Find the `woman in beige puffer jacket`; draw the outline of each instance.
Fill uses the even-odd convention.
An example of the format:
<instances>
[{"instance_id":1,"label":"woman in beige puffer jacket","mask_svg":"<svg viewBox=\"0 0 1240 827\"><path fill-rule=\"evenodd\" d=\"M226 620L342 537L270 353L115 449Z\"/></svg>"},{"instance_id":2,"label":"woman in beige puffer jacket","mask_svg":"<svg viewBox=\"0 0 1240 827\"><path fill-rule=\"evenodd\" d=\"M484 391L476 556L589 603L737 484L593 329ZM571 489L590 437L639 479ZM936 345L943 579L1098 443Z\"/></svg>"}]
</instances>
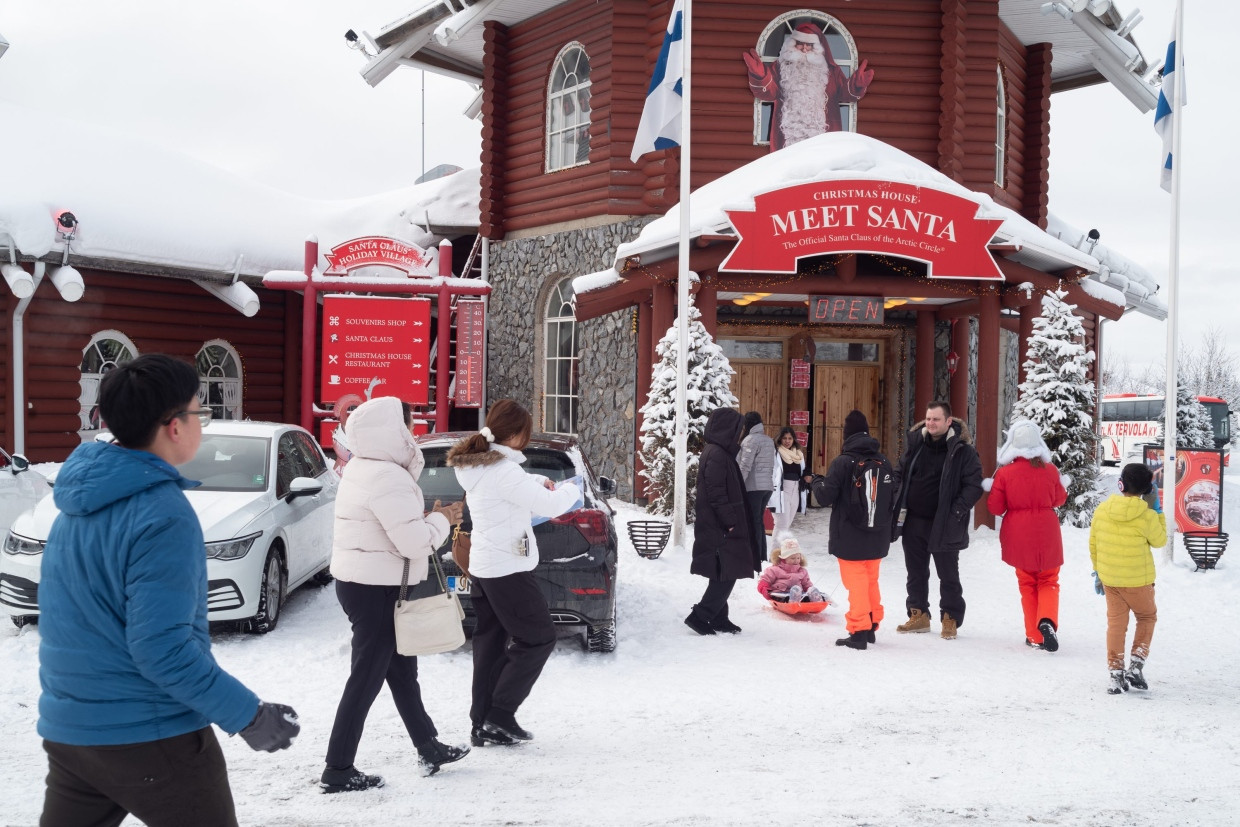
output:
<instances>
[{"instance_id":1,"label":"woman in beige puffer jacket","mask_svg":"<svg viewBox=\"0 0 1240 827\"><path fill-rule=\"evenodd\" d=\"M338 599L353 626L351 670L337 709L320 786L326 792L344 792L383 786L383 777L359 772L353 765L368 711L385 680L403 722L419 754L423 774L430 775L469 752L469 748L444 745L436 739L437 731L423 705L417 677L417 658L397 654L393 616L406 560L411 586L427 579L429 555L444 543L453 524L460 522L462 506L436 507L425 515L422 491L417 482L425 462L410 432L408 408L397 398L383 397L365 402L349 416L346 432L353 457L345 467L336 500L331 568Z\"/></svg>"}]
</instances>

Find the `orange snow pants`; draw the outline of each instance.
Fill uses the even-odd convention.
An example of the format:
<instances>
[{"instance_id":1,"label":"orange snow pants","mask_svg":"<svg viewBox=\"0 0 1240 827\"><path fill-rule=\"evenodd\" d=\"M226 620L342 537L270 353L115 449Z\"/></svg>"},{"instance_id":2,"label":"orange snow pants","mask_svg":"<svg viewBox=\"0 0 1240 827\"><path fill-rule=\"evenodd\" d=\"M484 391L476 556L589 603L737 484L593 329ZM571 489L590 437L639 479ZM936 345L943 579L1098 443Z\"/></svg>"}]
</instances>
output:
<instances>
[{"instance_id":1,"label":"orange snow pants","mask_svg":"<svg viewBox=\"0 0 1240 827\"><path fill-rule=\"evenodd\" d=\"M839 559L841 580L848 593L849 607L845 615L847 631L851 634L860 631L867 631L879 624L884 616L879 587L879 572L881 559L856 561Z\"/></svg>"},{"instance_id":2,"label":"orange snow pants","mask_svg":"<svg viewBox=\"0 0 1240 827\"><path fill-rule=\"evenodd\" d=\"M1043 643L1043 637L1038 628L1039 621L1044 618L1049 619L1056 630L1058 630L1059 588L1058 576L1060 567L1036 572L1016 569L1020 593L1027 639L1036 644Z\"/></svg>"}]
</instances>

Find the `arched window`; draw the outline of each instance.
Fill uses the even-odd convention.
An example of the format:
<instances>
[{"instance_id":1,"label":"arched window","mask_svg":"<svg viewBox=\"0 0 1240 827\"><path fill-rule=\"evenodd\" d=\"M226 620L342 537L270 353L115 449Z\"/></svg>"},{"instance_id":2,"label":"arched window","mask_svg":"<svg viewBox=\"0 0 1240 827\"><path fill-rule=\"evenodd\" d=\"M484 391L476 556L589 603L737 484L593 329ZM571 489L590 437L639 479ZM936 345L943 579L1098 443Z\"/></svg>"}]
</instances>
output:
<instances>
[{"instance_id":1,"label":"arched window","mask_svg":"<svg viewBox=\"0 0 1240 827\"><path fill-rule=\"evenodd\" d=\"M547 303L544 327L545 372L544 395L544 418L543 429L548 432L573 434L577 432L578 394L578 351L576 339L576 325L572 303L571 279L564 279L555 286Z\"/></svg>"},{"instance_id":2,"label":"arched window","mask_svg":"<svg viewBox=\"0 0 1240 827\"><path fill-rule=\"evenodd\" d=\"M1000 187L1004 187L1006 183L1005 166L1006 155L1007 123L1006 111L1007 105L1003 69L1002 64L998 64L997 70L996 105L995 168L994 182Z\"/></svg>"},{"instance_id":3,"label":"arched window","mask_svg":"<svg viewBox=\"0 0 1240 827\"><path fill-rule=\"evenodd\" d=\"M235 349L223 339L208 341L196 354L195 363L200 380L198 400L201 405L212 408L215 420L238 420L242 418L242 398L243 374L240 359Z\"/></svg>"},{"instance_id":4,"label":"arched window","mask_svg":"<svg viewBox=\"0 0 1240 827\"><path fill-rule=\"evenodd\" d=\"M83 441L88 441L103 428L98 411L99 384L103 376L112 369L139 356L137 348L128 337L116 330L105 330L94 334L84 351L80 369L80 434Z\"/></svg>"},{"instance_id":5,"label":"arched window","mask_svg":"<svg viewBox=\"0 0 1240 827\"><path fill-rule=\"evenodd\" d=\"M583 47L577 43L571 43L563 48L554 63L548 87L546 129L546 171L550 172L587 163L589 151L590 101L590 63Z\"/></svg>"},{"instance_id":6,"label":"arched window","mask_svg":"<svg viewBox=\"0 0 1240 827\"><path fill-rule=\"evenodd\" d=\"M813 23L824 33L833 60L846 77L851 76L858 63L858 55L856 45L851 35L835 17L809 8L785 13L774 19L762 32L755 47L763 62L769 64L777 61L786 36L803 23ZM754 145L768 145L770 141L773 107L773 102L754 100ZM856 101L843 101L839 106L843 131L856 131L857 107Z\"/></svg>"}]
</instances>

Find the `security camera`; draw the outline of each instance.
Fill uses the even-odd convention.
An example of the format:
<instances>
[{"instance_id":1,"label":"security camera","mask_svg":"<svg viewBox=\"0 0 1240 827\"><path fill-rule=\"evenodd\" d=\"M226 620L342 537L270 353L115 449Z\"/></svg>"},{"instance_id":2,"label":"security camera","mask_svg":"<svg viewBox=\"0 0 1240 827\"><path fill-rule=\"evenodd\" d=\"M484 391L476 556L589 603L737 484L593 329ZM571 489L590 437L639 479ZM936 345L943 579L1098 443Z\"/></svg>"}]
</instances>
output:
<instances>
[{"instance_id":1,"label":"security camera","mask_svg":"<svg viewBox=\"0 0 1240 827\"><path fill-rule=\"evenodd\" d=\"M344 36L347 42L351 47L356 48L359 40L359 37L353 29L348 29Z\"/></svg>"},{"instance_id":2,"label":"security camera","mask_svg":"<svg viewBox=\"0 0 1240 827\"><path fill-rule=\"evenodd\" d=\"M75 215L68 210L58 210L54 215L57 231L62 235L68 237L72 236L76 231L78 221Z\"/></svg>"}]
</instances>

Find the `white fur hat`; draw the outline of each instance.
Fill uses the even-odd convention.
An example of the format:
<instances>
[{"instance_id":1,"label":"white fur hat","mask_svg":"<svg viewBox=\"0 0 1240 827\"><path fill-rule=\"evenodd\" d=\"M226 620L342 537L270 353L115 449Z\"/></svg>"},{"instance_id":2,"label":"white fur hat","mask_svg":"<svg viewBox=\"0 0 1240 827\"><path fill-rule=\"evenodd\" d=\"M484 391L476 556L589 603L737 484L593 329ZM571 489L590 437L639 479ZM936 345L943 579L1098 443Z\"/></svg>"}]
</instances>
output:
<instances>
[{"instance_id":1,"label":"white fur hat","mask_svg":"<svg viewBox=\"0 0 1240 827\"><path fill-rule=\"evenodd\" d=\"M997 461L999 465L1009 464L1019 456L1027 459L1040 458L1045 462L1051 462L1051 453L1044 441L1037 425L1027 418L1014 421L1007 432L1007 442L998 450Z\"/></svg>"}]
</instances>

